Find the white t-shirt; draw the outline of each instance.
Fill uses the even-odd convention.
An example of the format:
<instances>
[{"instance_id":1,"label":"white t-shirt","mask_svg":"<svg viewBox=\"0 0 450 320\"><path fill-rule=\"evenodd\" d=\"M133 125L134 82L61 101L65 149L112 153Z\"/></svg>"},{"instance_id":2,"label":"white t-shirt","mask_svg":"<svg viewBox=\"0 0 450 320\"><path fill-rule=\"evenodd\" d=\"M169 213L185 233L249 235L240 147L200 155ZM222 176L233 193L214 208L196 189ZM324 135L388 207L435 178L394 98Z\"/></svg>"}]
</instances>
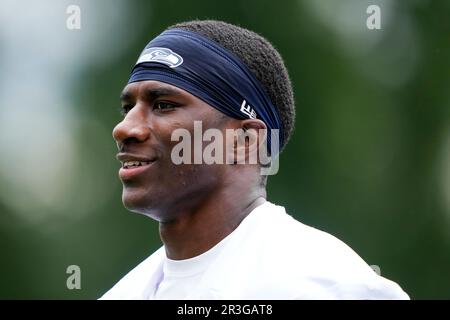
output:
<instances>
[{"instance_id":1,"label":"white t-shirt","mask_svg":"<svg viewBox=\"0 0 450 320\"><path fill-rule=\"evenodd\" d=\"M266 201L251 212L240 224L237 228L212 249L199 256L187 260L175 261L167 260L164 245L130 272L111 289L100 298L103 299L265 299L409 299L408 295L394 282L376 274L364 260L342 241L327 233L301 223L286 213L284 208Z\"/></svg>"},{"instance_id":2,"label":"white t-shirt","mask_svg":"<svg viewBox=\"0 0 450 320\"><path fill-rule=\"evenodd\" d=\"M199 283L204 273L212 263L219 255L226 242L231 237L232 236L229 235L209 250L195 257L183 260L173 260L165 257L162 271L163 273L161 281L157 286L155 292L149 297L150 299L167 300L175 300L184 299L189 296L193 288L198 283Z\"/></svg>"}]
</instances>

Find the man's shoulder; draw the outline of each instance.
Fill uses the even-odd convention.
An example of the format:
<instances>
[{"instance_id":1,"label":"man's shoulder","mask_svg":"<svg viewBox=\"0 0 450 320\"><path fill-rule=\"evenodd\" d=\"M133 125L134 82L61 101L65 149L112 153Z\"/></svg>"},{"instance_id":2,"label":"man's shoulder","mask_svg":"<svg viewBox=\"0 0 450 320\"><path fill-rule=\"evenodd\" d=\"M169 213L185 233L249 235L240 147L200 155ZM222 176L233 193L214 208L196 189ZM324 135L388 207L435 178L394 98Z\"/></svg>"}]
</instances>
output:
<instances>
[{"instance_id":1,"label":"man's shoulder","mask_svg":"<svg viewBox=\"0 0 450 320\"><path fill-rule=\"evenodd\" d=\"M261 277L261 285L281 289L291 297L306 298L310 297L327 298L365 298L374 299L409 298L397 284L376 274L370 266L348 245L333 235L302 223L287 213L283 207L268 203L264 207L265 212L264 223L260 223L251 236L259 239L250 243L258 243L258 248L253 248L255 255L247 255L254 261L258 261L259 265L255 270L259 270ZM280 288L281 283L285 284L285 288ZM305 290L299 290L302 286Z\"/></svg>"},{"instance_id":2,"label":"man's shoulder","mask_svg":"<svg viewBox=\"0 0 450 320\"><path fill-rule=\"evenodd\" d=\"M266 230L261 230L261 233L267 235L263 237L267 240L266 245L272 248L271 254L278 255L293 262L297 261L303 265L308 265L308 261L314 262L315 265L319 264L335 268L338 264L349 264L359 266L367 266L366 270L372 270L359 255L347 244L333 235L314 227L306 225L286 212L284 207L269 203L267 209ZM308 258L306 262L304 258Z\"/></svg>"},{"instance_id":3,"label":"man's shoulder","mask_svg":"<svg viewBox=\"0 0 450 320\"><path fill-rule=\"evenodd\" d=\"M157 282L161 279L157 278L161 273L162 262L165 256L164 247L160 247L160 248L130 271L122 278L107 292L99 300L144 299L148 296L148 290L153 282Z\"/></svg>"},{"instance_id":4,"label":"man's shoulder","mask_svg":"<svg viewBox=\"0 0 450 320\"><path fill-rule=\"evenodd\" d=\"M266 245L268 245L273 248L272 254L278 253L286 259L294 260L298 258L310 257L314 261L334 261L333 266L340 262L352 262L358 264L366 264L353 249L344 242L333 235L329 233L303 223L293 216L286 212L284 207L268 202L265 208L266 214L264 231L260 228L261 233L267 241Z\"/></svg>"}]
</instances>

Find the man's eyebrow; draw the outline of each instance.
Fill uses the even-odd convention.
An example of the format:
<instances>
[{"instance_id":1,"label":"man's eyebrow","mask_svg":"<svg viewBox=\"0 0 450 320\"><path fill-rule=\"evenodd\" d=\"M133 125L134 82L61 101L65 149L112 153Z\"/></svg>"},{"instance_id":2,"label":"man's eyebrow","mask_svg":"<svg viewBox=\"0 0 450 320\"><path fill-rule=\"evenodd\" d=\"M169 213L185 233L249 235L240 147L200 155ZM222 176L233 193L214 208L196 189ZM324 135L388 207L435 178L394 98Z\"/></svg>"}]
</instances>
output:
<instances>
[{"instance_id":1,"label":"man's eyebrow","mask_svg":"<svg viewBox=\"0 0 450 320\"><path fill-rule=\"evenodd\" d=\"M120 95L120 99L121 101L125 101L127 102L132 100L132 94L128 91L123 91Z\"/></svg>"},{"instance_id":2,"label":"man's eyebrow","mask_svg":"<svg viewBox=\"0 0 450 320\"><path fill-rule=\"evenodd\" d=\"M149 100L150 101L157 99L158 97L165 96L181 96L182 94L183 93L178 90L166 87L159 87L157 88L145 89L144 94L145 99ZM123 101L129 101L133 100L134 95L130 92L126 90L120 94L120 100Z\"/></svg>"},{"instance_id":3,"label":"man's eyebrow","mask_svg":"<svg viewBox=\"0 0 450 320\"><path fill-rule=\"evenodd\" d=\"M154 100L162 96L181 96L182 94L181 92L175 89L170 88L166 87L162 87L158 88L146 89L144 95L145 93L145 98L150 101Z\"/></svg>"}]
</instances>

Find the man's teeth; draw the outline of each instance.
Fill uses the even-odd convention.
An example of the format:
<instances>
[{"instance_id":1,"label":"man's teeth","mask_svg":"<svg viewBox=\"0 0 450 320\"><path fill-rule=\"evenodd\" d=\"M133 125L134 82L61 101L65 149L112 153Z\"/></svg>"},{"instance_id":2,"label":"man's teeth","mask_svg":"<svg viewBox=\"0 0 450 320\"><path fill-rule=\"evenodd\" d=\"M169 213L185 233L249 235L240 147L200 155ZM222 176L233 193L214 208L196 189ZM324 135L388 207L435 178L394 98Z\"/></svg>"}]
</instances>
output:
<instances>
[{"instance_id":1,"label":"man's teeth","mask_svg":"<svg viewBox=\"0 0 450 320\"><path fill-rule=\"evenodd\" d=\"M151 163L150 161L127 161L123 163L123 168L127 168L136 167L144 165L147 165Z\"/></svg>"}]
</instances>

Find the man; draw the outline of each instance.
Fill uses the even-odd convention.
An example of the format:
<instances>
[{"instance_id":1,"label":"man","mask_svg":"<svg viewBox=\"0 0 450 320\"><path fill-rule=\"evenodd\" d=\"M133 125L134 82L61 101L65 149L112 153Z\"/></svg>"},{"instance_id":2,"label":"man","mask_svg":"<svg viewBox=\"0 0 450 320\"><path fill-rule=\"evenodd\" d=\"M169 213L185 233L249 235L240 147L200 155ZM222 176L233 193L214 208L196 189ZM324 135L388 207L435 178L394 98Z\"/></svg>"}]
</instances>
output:
<instances>
[{"instance_id":1,"label":"man","mask_svg":"<svg viewBox=\"0 0 450 320\"><path fill-rule=\"evenodd\" d=\"M192 21L172 26L149 43L141 54L132 72L131 77L121 96L125 119L112 131L119 149L118 159L123 163L119 175L123 184L122 200L128 210L144 214L160 222L160 238L164 245L130 272L105 294L101 299L405 299L409 298L396 283L380 277L349 247L331 235L300 223L287 214L284 209L266 200L266 175L261 175L263 164L247 162L253 145L265 149L274 160L292 135L295 115L292 89L288 74L280 55L267 40L248 30L219 21ZM195 138L199 122L203 131L215 130L226 135L226 130L235 130L238 134L218 145L215 151L223 161L210 162L198 161L199 150L188 143L180 151L177 131L194 135L193 144L200 147L200 156L205 156L208 143ZM235 155L244 150L244 162ZM176 156L188 161L173 161ZM243 132L248 139L239 139ZM279 133L273 137L269 132Z\"/></svg>"}]
</instances>

